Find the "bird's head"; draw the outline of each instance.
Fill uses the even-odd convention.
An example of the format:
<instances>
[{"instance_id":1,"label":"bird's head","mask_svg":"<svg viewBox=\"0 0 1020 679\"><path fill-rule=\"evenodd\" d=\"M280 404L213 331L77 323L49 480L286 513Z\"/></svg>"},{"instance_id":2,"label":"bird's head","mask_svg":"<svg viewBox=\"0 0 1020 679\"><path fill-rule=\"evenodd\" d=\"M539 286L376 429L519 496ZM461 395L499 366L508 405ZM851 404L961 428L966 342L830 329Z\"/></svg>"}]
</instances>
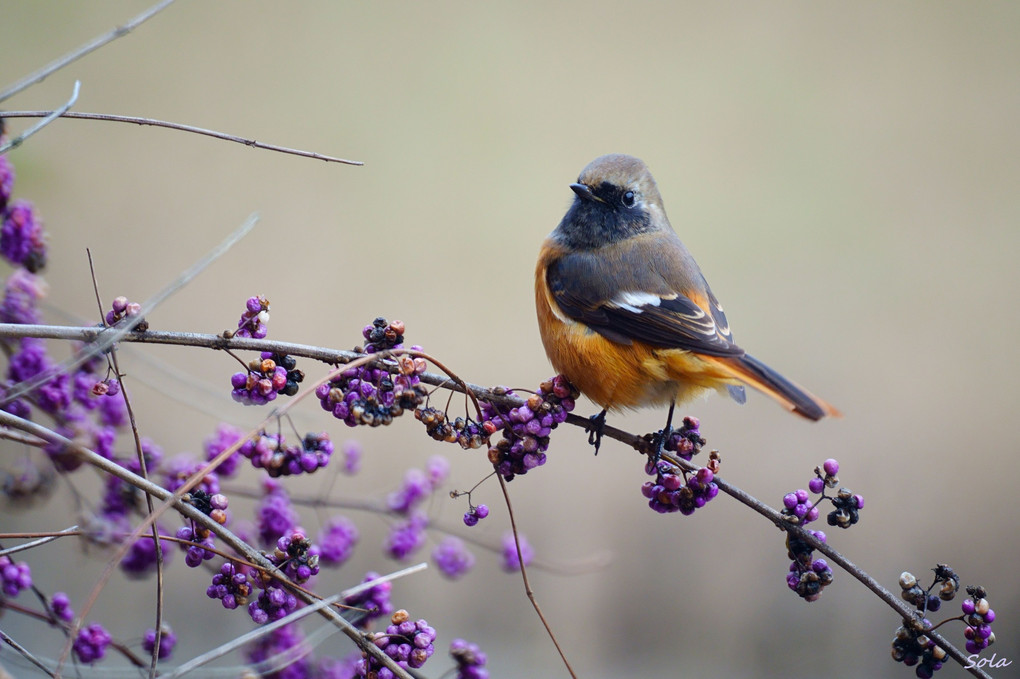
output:
<instances>
[{"instance_id":1,"label":"bird's head","mask_svg":"<svg viewBox=\"0 0 1020 679\"><path fill-rule=\"evenodd\" d=\"M597 158L583 169L576 182L569 186L577 196L554 234L575 249L589 250L608 245L641 233L669 227L655 180L641 159L622 154L611 154Z\"/></svg>"}]
</instances>

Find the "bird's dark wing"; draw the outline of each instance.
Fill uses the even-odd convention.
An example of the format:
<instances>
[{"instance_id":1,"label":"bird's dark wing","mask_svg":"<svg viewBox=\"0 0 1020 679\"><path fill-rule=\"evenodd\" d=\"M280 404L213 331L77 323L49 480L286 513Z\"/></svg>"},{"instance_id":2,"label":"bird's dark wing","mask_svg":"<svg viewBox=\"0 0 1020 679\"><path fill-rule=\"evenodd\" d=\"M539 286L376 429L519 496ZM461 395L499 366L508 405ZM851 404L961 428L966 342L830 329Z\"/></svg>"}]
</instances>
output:
<instances>
[{"instance_id":1,"label":"bird's dark wing","mask_svg":"<svg viewBox=\"0 0 1020 679\"><path fill-rule=\"evenodd\" d=\"M550 263L547 269L547 283L553 298L566 316L588 326L608 339L623 344L629 344L636 340L656 347L681 349L712 356L741 356L746 352L732 342L730 331L721 307L710 290L684 292L672 289L665 280L644 262L637 262L635 268L624 267L624 275L609 276L602 261L589 253L570 253Z\"/></svg>"}]
</instances>

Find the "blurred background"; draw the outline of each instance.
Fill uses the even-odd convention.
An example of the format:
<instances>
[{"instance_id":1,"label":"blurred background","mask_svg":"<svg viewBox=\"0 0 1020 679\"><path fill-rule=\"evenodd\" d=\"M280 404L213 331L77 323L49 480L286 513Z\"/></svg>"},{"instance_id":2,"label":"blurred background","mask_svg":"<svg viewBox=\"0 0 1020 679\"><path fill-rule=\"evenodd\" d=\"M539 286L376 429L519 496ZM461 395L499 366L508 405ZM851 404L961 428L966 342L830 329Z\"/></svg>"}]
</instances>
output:
<instances>
[{"instance_id":1,"label":"blurred background","mask_svg":"<svg viewBox=\"0 0 1020 679\"><path fill-rule=\"evenodd\" d=\"M891 589L903 569L922 575L940 561L991 592L999 657L1020 662L1018 552L1017 337L1020 228L1020 6L1012 3L900 2L640 3L203 3L182 1L126 36L3 104L9 110L53 109L83 82L76 110L153 117L366 162L363 168L329 164L162 129L76 120L57 121L9 155L18 170L14 195L33 201L50 234L48 321L97 320L85 249L94 253L104 304L121 294L140 301L154 294L256 210L262 219L252 234L149 317L153 328L213 333L234 326L247 297L259 293L272 300L271 338L348 349L360 342L360 327L378 315L405 320L408 336L471 382L532 388L551 374L533 318L533 265L540 244L574 198L567 185L598 154L623 151L645 159L657 179L671 220L726 307L738 344L843 409L845 419L810 424L754 393L743 408L717 396L685 406L723 458L722 476L775 507L828 456L841 461L841 481L867 499L861 523L848 532L829 530L830 542ZM554 433L547 466L510 483L518 524L547 566L530 573L538 599L580 677L914 676L888 656L898 618L840 570L819 601L808 605L787 589L784 535L725 496L692 517L654 515L641 495L642 459L612 441L594 458L582 431L569 426ZM525 596L519 576L501 572L499 555L480 551L475 571L451 584L434 569L395 584L394 603L431 622L441 635L426 674L440 677L449 640L460 635L484 646L493 677L567 676ZM230 402L228 381L236 363L214 352L137 346L122 356L143 430L169 453L198 450L220 420L251 427L263 414ZM329 469L293 485L294 493L316 493L333 482L331 497L375 498L396 487L405 470L441 453L452 461L451 488L470 489L489 469L483 453L432 442L409 416L382 430L350 430L308 403L298 425L364 443L363 474L335 479ZM147 3L64 3L5 0L0 30L3 86L138 13ZM208 573L185 572L180 554L167 576L167 619L180 636L179 662L249 629L248 618L204 598ZM85 598L107 560L66 540L26 554L39 587ZM151 624L153 582L114 582L93 613L120 638L135 639ZM466 503L438 495L428 508L435 521L496 545L509 522L497 485L490 479L473 496L494 510L473 532L459 524ZM358 554L342 571L319 577L319 592L349 587L369 569L396 569L380 555L386 523L377 516L351 513L363 532ZM1 530L58 529L75 520L70 493L59 492L41 513L3 512ZM3 630L54 655L57 633L8 613ZM640 411L612 417L609 423L637 433L661 428L664 412ZM318 651L343 656L351 644L335 636ZM326 511L305 513L305 525L316 530ZM23 450L0 442L5 465ZM66 564L73 562L81 580L68 583ZM962 624L946 632L962 645ZM11 120L15 134L34 121Z\"/></svg>"}]
</instances>

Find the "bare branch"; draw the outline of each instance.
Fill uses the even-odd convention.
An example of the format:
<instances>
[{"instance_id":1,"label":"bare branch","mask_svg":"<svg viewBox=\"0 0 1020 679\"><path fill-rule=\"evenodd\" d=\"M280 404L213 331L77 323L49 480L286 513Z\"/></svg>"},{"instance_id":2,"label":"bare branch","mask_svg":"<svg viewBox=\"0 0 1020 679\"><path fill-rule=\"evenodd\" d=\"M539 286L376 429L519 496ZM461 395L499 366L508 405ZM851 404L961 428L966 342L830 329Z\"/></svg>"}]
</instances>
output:
<instances>
[{"instance_id":1,"label":"bare branch","mask_svg":"<svg viewBox=\"0 0 1020 679\"><path fill-rule=\"evenodd\" d=\"M275 145L203 128L155 119L131 116L80 112L65 112L61 113L42 111L1 111L0 118L30 118L59 115L59 117L135 124L146 126L152 126L193 133L233 142L256 148L337 163L358 166L365 165L362 161L352 160L281 146Z\"/></svg>"},{"instance_id":2,"label":"bare branch","mask_svg":"<svg viewBox=\"0 0 1020 679\"><path fill-rule=\"evenodd\" d=\"M0 103L32 85L40 82L53 73L120 37L124 36L171 4L175 0L163 0L134 18L124 25L116 27L107 33L98 37L67 54L52 62L38 71L27 76L0 93Z\"/></svg>"}]
</instances>

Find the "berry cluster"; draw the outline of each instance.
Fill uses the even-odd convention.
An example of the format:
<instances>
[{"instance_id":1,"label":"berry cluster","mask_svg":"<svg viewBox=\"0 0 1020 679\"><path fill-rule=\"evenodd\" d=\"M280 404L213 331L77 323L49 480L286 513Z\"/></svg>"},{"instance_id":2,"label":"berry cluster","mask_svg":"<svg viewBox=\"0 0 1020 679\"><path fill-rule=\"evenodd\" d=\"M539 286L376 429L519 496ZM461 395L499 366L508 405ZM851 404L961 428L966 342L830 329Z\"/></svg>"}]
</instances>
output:
<instances>
[{"instance_id":1,"label":"berry cluster","mask_svg":"<svg viewBox=\"0 0 1020 679\"><path fill-rule=\"evenodd\" d=\"M468 418L458 417L451 422L444 411L431 406L420 406L414 410L414 417L425 425L427 435L437 441L452 443L457 443L464 449L477 449L486 444L489 435L482 425Z\"/></svg>"},{"instance_id":2,"label":"berry cluster","mask_svg":"<svg viewBox=\"0 0 1020 679\"><path fill-rule=\"evenodd\" d=\"M479 521L486 518L489 514L489 508L484 504L480 504L476 506L472 505L467 513L465 513L463 517L463 521L466 526L471 527L477 525Z\"/></svg>"},{"instance_id":3,"label":"berry cluster","mask_svg":"<svg viewBox=\"0 0 1020 679\"><path fill-rule=\"evenodd\" d=\"M46 264L47 236L42 227L42 223L35 214L31 203L25 200L11 200L15 174L13 166L6 156L0 156L0 224L0 254L16 267L21 267L32 273L42 270Z\"/></svg>"},{"instance_id":4,"label":"berry cluster","mask_svg":"<svg viewBox=\"0 0 1020 679\"><path fill-rule=\"evenodd\" d=\"M322 564L328 566L336 567L341 565L349 559L359 538L359 533L355 524L349 519L343 516L335 516L324 523L318 535L319 557Z\"/></svg>"},{"instance_id":5,"label":"berry cluster","mask_svg":"<svg viewBox=\"0 0 1020 679\"><path fill-rule=\"evenodd\" d=\"M300 445L288 446L282 434L274 435L263 432L241 445L238 451L240 455L250 460L255 468L265 469L269 476L273 478L312 472L327 465L335 448L326 433L307 433Z\"/></svg>"},{"instance_id":6,"label":"berry cluster","mask_svg":"<svg viewBox=\"0 0 1020 679\"><path fill-rule=\"evenodd\" d=\"M700 423L697 418L688 416L683 418L682 426L671 431L669 437L662 444L663 451L674 453L680 458L689 461L702 450L707 441L700 434ZM661 436L662 432L655 434L644 434L642 443L644 451L653 453L657 451L658 440Z\"/></svg>"},{"instance_id":7,"label":"berry cluster","mask_svg":"<svg viewBox=\"0 0 1020 679\"><path fill-rule=\"evenodd\" d=\"M859 521L859 510L863 507L864 501L863 497L842 486L834 497L826 495L826 489L836 488L839 484L838 472L840 464L834 459L827 459L821 466L814 469L815 475L808 483L809 492L820 495L816 501L810 502L810 493L802 488L783 496L784 507L781 512L786 521L794 525L804 526L818 519L820 515L819 504L824 500L830 501L834 508L827 516L827 525L848 528Z\"/></svg>"},{"instance_id":8,"label":"berry cluster","mask_svg":"<svg viewBox=\"0 0 1020 679\"><path fill-rule=\"evenodd\" d=\"M372 642L401 667L418 669L433 655L436 632L424 619L411 622L408 612L402 609L395 612L391 617L391 623L384 632L372 635ZM385 679L394 675L372 656L365 653L362 661L358 663L356 676L377 679Z\"/></svg>"},{"instance_id":9,"label":"berry cluster","mask_svg":"<svg viewBox=\"0 0 1020 679\"><path fill-rule=\"evenodd\" d=\"M214 537L203 527L187 525L177 529L176 536L178 540L187 541L195 544L177 543L186 551L185 562L188 567L196 568L204 562L213 558L215 554L212 550L215 546Z\"/></svg>"},{"instance_id":10,"label":"berry cluster","mask_svg":"<svg viewBox=\"0 0 1020 679\"><path fill-rule=\"evenodd\" d=\"M922 679L929 679L944 663L947 653L926 633L933 628L931 621L924 617L926 613L937 612L941 607L942 603L954 599L960 587L959 577L949 565L939 564L933 570L935 575L931 585L924 589L912 573L903 571L899 579L902 598L917 609L917 617L904 620L903 625L897 629L892 644L892 656L894 660L916 668L916 675ZM979 586L969 586L965 589L969 597L963 601L961 607L963 615L956 619L962 619L966 625L964 632L967 653L976 654L994 643L995 637L990 625L996 617L988 602L986 589Z\"/></svg>"},{"instance_id":11,"label":"berry cluster","mask_svg":"<svg viewBox=\"0 0 1020 679\"><path fill-rule=\"evenodd\" d=\"M474 566L475 557L466 547L463 541L453 536L446 536L435 548L432 553L432 559L442 574L451 579L456 579L467 573Z\"/></svg>"},{"instance_id":12,"label":"berry cluster","mask_svg":"<svg viewBox=\"0 0 1020 679\"><path fill-rule=\"evenodd\" d=\"M303 372L296 369L296 360L291 356L276 354L272 352L262 352L259 359L252 360L247 366L247 370L235 373L231 376L232 396L233 400L244 405L263 405L274 400L280 394L291 396L297 393L299 384L304 378Z\"/></svg>"},{"instance_id":13,"label":"berry cluster","mask_svg":"<svg viewBox=\"0 0 1020 679\"><path fill-rule=\"evenodd\" d=\"M525 566L529 566L534 558L534 549L527 540L523 534L518 534L520 546L520 553L518 553L517 544L518 540L514 536L514 532L506 532L502 537L502 543L503 569L508 572L514 572L520 570L522 558Z\"/></svg>"},{"instance_id":14,"label":"berry cluster","mask_svg":"<svg viewBox=\"0 0 1020 679\"><path fill-rule=\"evenodd\" d=\"M304 583L319 572L319 549L307 537L302 530L296 528L287 535L280 537L277 542L276 548L267 558L289 578L296 583Z\"/></svg>"},{"instance_id":15,"label":"berry cluster","mask_svg":"<svg viewBox=\"0 0 1020 679\"><path fill-rule=\"evenodd\" d=\"M962 604L962 609L967 626L963 632L967 641L965 647L969 653L978 653L994 643L995 636L991 629L991 624L995 619L995 613L988 602L986 589L979 586L969 586L965 589L970 597L964 600Z\"/></svg>"},{"instance_id":16,"label":"berry cluster","mask_svg":"<svg viewBox=\"0 0 1020 679\"><path fill-rule=\"evenodd\" d=\"M413 410L425 400L427 392L418 377L426 368L425 360L402 356L396 362L397 374L391 374L387 368L375 362L345 370L328 382L319 386L316 391L322 407L351 427L362 425L377 426L389 424L406 410ZM404 324L398 320L388 324L384 318L378 318L363 330L363 336L368 342L364 348L355 347L357 353L371 354L386 350L402 348Z\"/></svg>"},{"instance_id":17,"label":"berry cluster","mask_svg":"<svg viewBox=\"0 0 1020 679\"><path fill-rule=\"evenodd\" d=\"M283 618L297 608L298 602L294 595L280 586L276 581L270 581L260 593L257 599L249 603L248 612L253 621L260 625Z\"/></svg>"},{"instance_id":18,"label":"berry cluster","mask_svg":"<svg viewBox=\"0 0 1020 679\"><path fill-rule=\"evenodd\" d=\"M168 625L161 625L160 644L158 654L158 660L164 660L170 657L177 642L177 636ZM144 651L151 654L155 646L157 634L155 628L150 628L144 633L142 641L142 647Z\"/></svg>"},{"instance_id":19,"label":"berry cluster","mask_svg":"<svg viewBox=\"0 0 1020 679\"><path fill-rule=\"evenodd\" d=\"M918 583L917 578L909 572L903 572L899 579L902 598L916 608L922 615L929 612L936 612L940 609L942 601L949 601L955 598L960 586L959 578L949 566L944 564L938 564L934 571L935 575L933 583L926 589L922 588ZM937 594L931 593L937 586L939 590Z\"/></svg>"},{"instance_id":20,"label":"berry cluster","mask_svg":"<svg viewBox=\"0 0 1020 679\"><path fill-rule=\"evenodd\" d=\"M221 567L218 573L213 576L211 585L207 588L206 593L209 598L219 599L223 607L229 610L248 604L248 598L252 590L252 585L244 569L227 560Z\"/></svg>"},{"instance_id":21,"label":"berry cluster","mask_svg":"<svg viewBox=\"0 0 1020 679\"><path fill-rule=\"evenodd\" d=\"M482 427L487 436L501 430L504 437L488 450L488 458L498 473L507 481L545 463L551 431L567 419L567 415L573 410L579 393L563 376L559 375L540 384L538 391L530 396L524 404L502 414L494 404L482 403L483 422ZM514 393L510 390L500 390L509 395Z\"/></svg>"},{"instance_id":22,"label":"berry cluster","mask_svg":"<svg viewBox=\"0 0 1020 679\"><path fill-rule=\"evenodd\" d=\"M231 336L258 339L264 339L268 333L267 324L269 320L269 313L270 305L268 300L261 296L252 296L246 302L246 308L239 319L237 330L227 334Z\"/></svg>"},{"instance_id":23,"label":"berry cluster","mask_svg":"<svg viewBox=\"0 0 1020 679\"><path fill-rule=\"evenodd\" d=\"M6 597L14 598L22 591L32 586L32 581L30 568L26 562L15 562L7 555L0 557L0 589Z\"/></svg>"},{"instance_id":24,"label":"berry cluster","mask_svg":"<svg viewBox=\"0 0 1020 679\"><path fill-rule=\"evenodd\" d=\"M142 309L140 304L136 302L130 302L127 297L119 296L113 300L111 310L106 313L105 320L107 326L113 326L127 319L133 319L141 314ZM150 327L146 320L142 319L134 326L134 330L138 332L145 332Z\"/></svg>"},{"instance_id":25,"label":"berry cluster","mask_svg":"<svg viewBox=\"0 0 1020 679\"><path fill-rule=\"evenodd\" d=\"M896 630L892 644L891 655L895 662L902 662L909 667L916 666L915 675L921 679L931 679L934 673L942 667L947 655L946 651L935 644L934 640L925 633L932 628L932 623L926 618L907 620Z\"/></svg>"},{"instance_id":26,"label":"berry cluster","mask_svg":"<svg viewBox=\"0 0 1020 679\"><path fill-rule=\"evenodd\" d=\"M450 647L450 654L457 664L457 672L456 679L488 679L489 673L485 667L487 660L487 656L477 645L458 638L452 641Z\"/></svg>"},{"instance_id":27,"label":"berry cluster","mask_svg":"<svg viewBox=\"0 0 1020 679\"><path fill-rule=\"evenodd\" d=\"M367 629L370 623L374 620L388 614L393 610L390 600L390 596L392 585L389 581L378 583L353 595L344 598L344 605L365 611L355 623L360 629ZM381 576L377 573L370 570L365 576L361 583L373 582Z\"/></svg>"},{"instance_id":28,"label":"berry cluster","mask_svg":"<svg viewBox=\"0 0 1020 679\"><path fill-rule=\"evenodd\" d=\"M659 460L650 469L646 465L646 471L656 476L656 480L645 482L642 487L642 493L649 501L649 506L658 513L668 513L679 512L684 515L690 515L717 496L719 492L718 486L714 481L714 473L710 467L702 467L692 475L663 460Z\"/></svg>"},{"instance_id":29,"label":"berry cluster","mask_svg":"<svg viewBox=\"0 0 1020 679\"><path fill-rule=\"evenodd\" d=\"M97 621L81 628L72 646L73 652L79 661L86 664L93 664L104 657L108 646L113 642L112 638L108 631Z\"/></svg>"},{"instance_id":30,"label":"berry cluster","mask_svg":"<svg viewBox=\"0 0 1020 679\"><path fill-rule=\"evenodd\" d=\"M789 588L794 591L807 602L818 600L823 589L833 582L833 572L823 558L814 559L814 549L809 543L799 536L790 531L787 535L788 558L792 559L786 579ZM825 543L827 538L824 532L804 529L820 542Z\"/></svg>"},{"instance_id":31,"label":"berry cluster","mask_svg":"<svg viewBox=\"0 0 1020 679\"><path fill-rule=\"evenodd\" d=\"M63 592L55 592L50 599L50 609L54 617L61 622L68 623L72 622L74 618L74 612L71 606L70 600L67 594Z\"/></svg>"}]
</instances>

